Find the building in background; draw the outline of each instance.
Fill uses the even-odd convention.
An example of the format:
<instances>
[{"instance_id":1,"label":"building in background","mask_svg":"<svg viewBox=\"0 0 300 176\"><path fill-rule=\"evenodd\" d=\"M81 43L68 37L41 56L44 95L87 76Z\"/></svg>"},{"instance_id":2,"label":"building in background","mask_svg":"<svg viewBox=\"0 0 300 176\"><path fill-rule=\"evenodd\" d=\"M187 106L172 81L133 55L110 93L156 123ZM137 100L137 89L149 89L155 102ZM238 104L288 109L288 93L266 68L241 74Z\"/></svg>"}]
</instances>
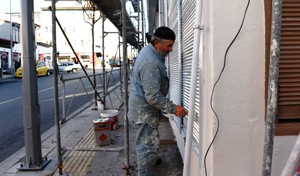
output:
<instances>
[{"instance_id":1,"label":"building in background","mask_svg":"<svg viewBox=\"0 0 300 176\"><path fill-rule=\"evenodd\" d=\"M10 14L6 13L1 15L0 24L0 48L1 62L0 67L3 73L10 74L14 74L16 67L21 66L22 60L21 48L20 43L20 28L21 22L20 17L20 13L16 13L12 14L12 29L10 33ZM45 61L49 64L51 64L52 58L52 47L50 44L44 43L43 39L40 33L41 26L35 21L35 27L36 39L35 46L36 44L35 59L37 61ZM12 35L12 49L10 43L10 34ZM35 18L39 17L40 13L35 13Z\"/></svg>"},{"instance_id":2,"label":"building in background","mask_svg":"<svg viewBox=\"0 0 300 176\"><path fill-rule=\"evenodd\" d=\"M20 24L15 22L12 23L12 32L11 29L11 24L9 20L5 20L5 18L1 19L0 20L0 60L1 58L0 67L2 72L5 73L9 73L13 72L14 64L14 62L16 62L20 61L20 50L16 49L14 49L14 46L20 42ZM10 36L12 33L12 44L13 48L11 48L11 43ZM0 16L3 17L3 15Z\"/></svg>"},{"instance_id":3,"label":"building in background","mask_svg":"<svg viewBox=\"0 0 300 176\"><path fill-rule=\"evenodd\" d=\"M56 15L61 25L77 55L80 60L84 63L91 63L93 54L92 51L92 47L94 47L94 52L96 63L101 64L103 56L97 55L97 53L102 53L102 19L100 19L100 11L96 12L95 19L99 21L97 21L94 26L94 46L92 46L92 31L91 20L89 20L86 14L83 10L83 5L76 1L58 1L56 4ZM105 20L104 25L105 39L104 37L105 47L105 55L109 58L113 56L118 52L119 52L118 47L119 42L117 29L109 20ZM45 0L44 6L38 20L41 25L40 36L43 41L47 44L52 44L52 21L47 19L52 19L52 13L48 8L51 2ZM57 50L59 53L58 61L71 61L78 62L72 50L58 25L57 26L56 32L57 40Z\"/></svg>"}]
</instances>

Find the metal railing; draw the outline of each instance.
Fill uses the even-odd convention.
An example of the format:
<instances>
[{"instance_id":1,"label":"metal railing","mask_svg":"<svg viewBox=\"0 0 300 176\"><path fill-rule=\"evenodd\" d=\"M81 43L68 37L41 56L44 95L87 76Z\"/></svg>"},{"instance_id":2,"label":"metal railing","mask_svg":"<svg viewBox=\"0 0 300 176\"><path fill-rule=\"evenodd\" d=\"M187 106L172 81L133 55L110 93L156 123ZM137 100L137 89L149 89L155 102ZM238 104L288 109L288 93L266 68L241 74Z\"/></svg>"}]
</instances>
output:
<instances>
[{"instance_id":1,"label":"metal railing","mask_svg":"<svg viewBox=\"0 0 300 176\"><path fill-rule=\"evenodd\" d=\"M71 115L70 110L73 104L74 104L74 100L77 96L81 96L85 95L88 99L88 103L81 107L83 110L89 107L94 103L96 103L94 97L95 90L91 86L87 81L87 76L76 77L72 78L65 79L61 74L60 80L62 84L62 119L61 123L67 122L67 117ZM121 96L121 79L117 80L113 74L115 72L120 71L120 69L114 69L116 70L107 71L106 72L93 75L88 75L88 77L96 77L96 83L95 88L99 94L101 99L105 99L104 105L104 109L119 109L123 101ZM66 90L74 89L70 95L66 95ZM69 98L71 99L68 104L65 100ZM103 91L103 87L105 87L106 91ZM103 80L103 74L105 74L104 79L106 80ZM116 76L120 76L117 73ZM74 87L74 83L77 85ZM103 98L107 96L109 98ZM99 108L98 106L94 108Z\"/></svg>"}]
</instances>

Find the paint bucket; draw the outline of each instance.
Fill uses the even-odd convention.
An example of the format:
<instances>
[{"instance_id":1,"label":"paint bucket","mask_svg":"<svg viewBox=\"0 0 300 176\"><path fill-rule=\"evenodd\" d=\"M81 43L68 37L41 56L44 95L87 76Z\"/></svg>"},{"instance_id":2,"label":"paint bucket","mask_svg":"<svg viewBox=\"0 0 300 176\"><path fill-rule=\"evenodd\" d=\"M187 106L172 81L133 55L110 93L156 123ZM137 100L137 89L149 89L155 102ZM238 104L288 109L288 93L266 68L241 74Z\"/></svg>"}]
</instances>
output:
<instances>
[{"instance_id":1,"label":"paint bucket","mask_svg":"<svg viewBox=\"0 0 300 176\"><path fill-rule=\"evenodd\" d=\"M107 118L100 118L93 120L94 128L94 135L95 141L98 147L99 146L107 145L111 144L111 133L110 120Z\"/></svg>"},{"instance_id":2,"label":"paint bucket","mask_svg":"<svg viewBox=\"0 0 300 176\"><path fill-rule=\"evenodd\" d=\"M109 109L111 110L104 110L100 112L100 117L103 118L108 118L110 120L111 130L116 130L118 127L118 119L119 111L114 109Z\"/></svg>"},{"instance_id":3,"label":"paint bucket","mask_svg":"<svg viewBox=\"0 0 300 176\"><path fill-rule=\"evenodd\" d=\"M101 101L97 101L97 106L99 111L102 112L104 110L104 106L102 102Z\"/></svg>"}]
</instances>

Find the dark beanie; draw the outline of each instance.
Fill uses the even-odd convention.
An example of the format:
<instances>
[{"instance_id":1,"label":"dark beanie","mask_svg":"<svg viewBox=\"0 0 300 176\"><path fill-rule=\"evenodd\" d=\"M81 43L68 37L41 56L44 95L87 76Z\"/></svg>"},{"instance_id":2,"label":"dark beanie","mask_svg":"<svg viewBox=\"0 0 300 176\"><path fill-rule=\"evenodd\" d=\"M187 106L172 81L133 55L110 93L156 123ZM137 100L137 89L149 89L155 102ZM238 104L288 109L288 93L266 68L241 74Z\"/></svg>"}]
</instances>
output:
<instances>
[{"instance_id":1,"label":"dark beanie","mask_svg":"<svg viewBox=\"0 0 300 176\"><path fill-rule=\"evenodd\" d=\"M154 36L158 37L159 38L167 40L171 40L175 41L175 37L176 38L174 31L169 28L164 26L160 26L162 27L157 28L154 34Z\"/></svg>"}]
</instances>

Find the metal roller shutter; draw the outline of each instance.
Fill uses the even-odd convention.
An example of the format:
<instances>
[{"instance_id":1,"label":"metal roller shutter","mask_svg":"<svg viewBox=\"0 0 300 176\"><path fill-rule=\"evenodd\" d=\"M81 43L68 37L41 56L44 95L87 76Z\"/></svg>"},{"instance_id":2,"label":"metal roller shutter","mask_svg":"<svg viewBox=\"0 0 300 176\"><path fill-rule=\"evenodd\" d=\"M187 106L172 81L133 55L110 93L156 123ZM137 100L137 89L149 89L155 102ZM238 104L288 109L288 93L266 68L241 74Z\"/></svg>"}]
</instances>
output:
<instances>
[{"instance_id":1,"label":"metal roller shutter","mask_svg":"<svg viewBox=\"0 0 300 176\"><path fill-rule=\"evenodd\" d=\"M181 104L181 81L180 77L181 73L181 67L179 54L179 42L181 34L178 34L178 10L173 10L178 8L177 7L178 0L170 0L169 3L168 15L169 17L169 27L175 32L176 36L176 41L173 46L173 51L169 54L169 58L170 80L170 99L176 104ZM175 121L178 127L180 127L180 119L176 118L174 118Z\"/></svg>"},{"instance_id":2,"label":"metal roller shutter","mask_svg":"<svg viewBox=\"0 0 300 176\"><path fill-rule=\"evenodd\" d=\"M196 1L194 0L184 0L182 4L182 49L182 69L183 95L183 106L188 109L189 103L190 97L189 99L190 89L191 73L193 50L194 36L194 32L193 27L195 19L195 11Z\"/></svg>"},{"instance_id":3,"label":"metal roller shutter","mask_svg":"<svg viewBox=\"0 0 300 176\"><path fill-rule=\"evenodd\" d=\"M183 97L183 106L188 109L189 108L190 96L191 75L192 67L193 48L194 38L194 32L193 27L195 23L196 0L184 0L182 3L182 43L183 47L182 52L182 79L183 91L182 89ZM198 123L199 111L200 103L199 105L200 95L200 90L199 69L198 71L197 87L196 90L197 90L196 94L195 111L196 111L193 126L193 137L195 142L199 143L200 137L199 125ZM185 118L184 125L184 131L186 131L187 127L187 120L189 120Z\"/></svg>"}]
</instances>

